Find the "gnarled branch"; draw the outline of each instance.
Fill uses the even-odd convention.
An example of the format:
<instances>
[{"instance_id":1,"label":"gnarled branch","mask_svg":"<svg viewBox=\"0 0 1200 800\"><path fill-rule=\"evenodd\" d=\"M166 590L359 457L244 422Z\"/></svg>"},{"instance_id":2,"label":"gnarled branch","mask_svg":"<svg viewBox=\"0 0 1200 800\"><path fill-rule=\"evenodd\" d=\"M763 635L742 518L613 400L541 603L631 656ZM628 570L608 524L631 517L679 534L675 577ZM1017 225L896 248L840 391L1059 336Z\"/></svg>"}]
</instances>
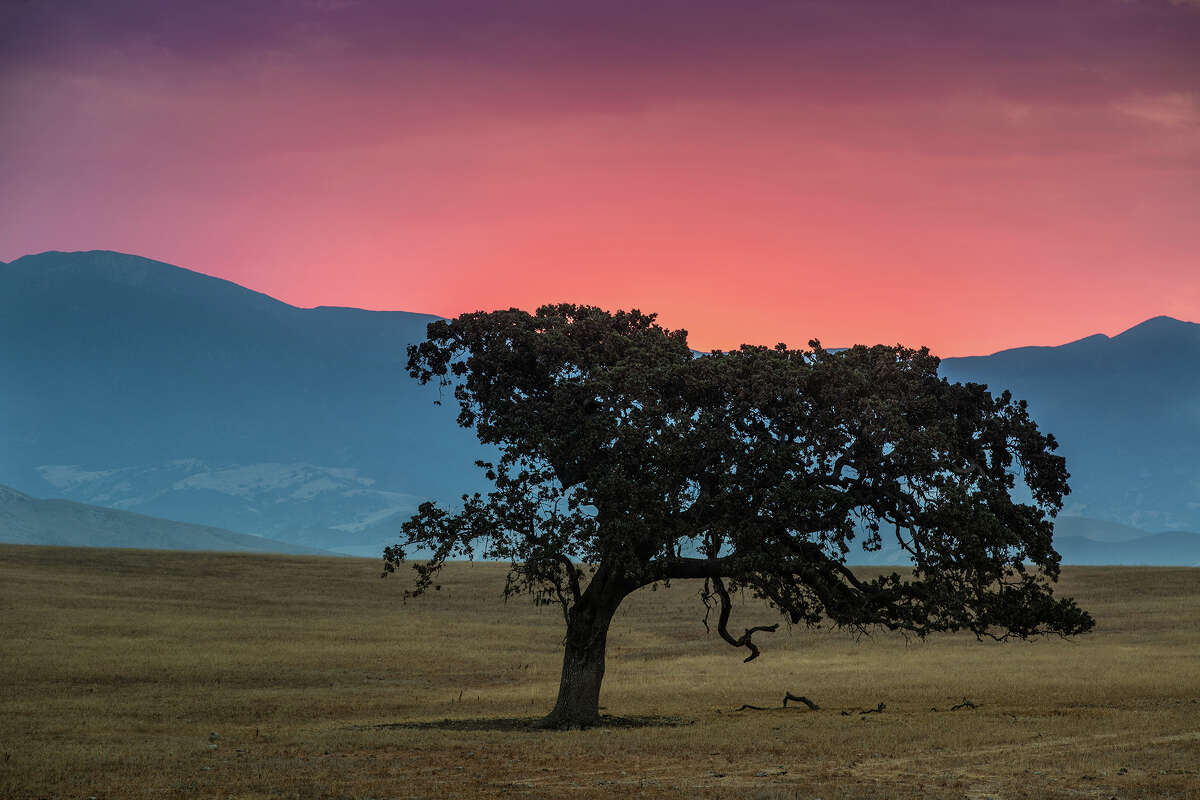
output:
<instances>
[{"instance_id":1,"label":"gnarled branch","mask_svg":"<svg viewBox=\"0 0 1200 800\"><path fill-rule=\"evenodd\" d=\"M732 608L731 600L722 579L718 576L711 579L714 591L721 603L721 608L718 620L718 632L723 639L733 647L745 647L750 650L750 655L745 658L743 662L747 663L758 657L760 653L759 648L752 642L752 634L759 632L775 632L778 628L778 623L767 626L757 626L746 629L743 635L736 639L728 632L727 625Z\"/></svg>"}]
</instances>

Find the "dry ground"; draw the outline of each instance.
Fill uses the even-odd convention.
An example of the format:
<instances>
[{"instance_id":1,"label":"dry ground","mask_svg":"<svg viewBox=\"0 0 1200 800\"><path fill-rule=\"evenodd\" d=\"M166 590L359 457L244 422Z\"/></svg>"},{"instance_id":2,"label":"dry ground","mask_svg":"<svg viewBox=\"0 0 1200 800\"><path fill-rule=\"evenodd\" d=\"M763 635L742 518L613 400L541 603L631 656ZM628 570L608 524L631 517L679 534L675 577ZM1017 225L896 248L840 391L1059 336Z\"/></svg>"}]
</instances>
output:
<instances>
[{"instance_id":1,"label":"dry ground","mask_svg":"<svg viewBox=\"0 0 1200 800\"><path fill-rule=\"evenodd\" d=\"M379 580L379 563L367 560L1 546L0 551L0 797L158 797L485 797L1016 798L1200 798L1200 569L1068 568L1061 584L1098 618L1096 632L1078 640L999 644L950 635L912 643L888 634L858 641L843 634L798 630L762 635L763 657L751 664L701 626L696 586L681 584L629 598L613 627L603 700L609 713L641 724L563 733L532 731L524 723L549 710L557 683L562 622L558 610L501 600L503 567L455 564L429 598L402 604L405 575ZM777 707L785 691L809 696L822 710L732 711L744 703ZM734 625L774 621L749 601L735 613ZM979 707L947 710L967 697ZM857 713L883 702L883 713Z\"/></svg>"}]
</instances>

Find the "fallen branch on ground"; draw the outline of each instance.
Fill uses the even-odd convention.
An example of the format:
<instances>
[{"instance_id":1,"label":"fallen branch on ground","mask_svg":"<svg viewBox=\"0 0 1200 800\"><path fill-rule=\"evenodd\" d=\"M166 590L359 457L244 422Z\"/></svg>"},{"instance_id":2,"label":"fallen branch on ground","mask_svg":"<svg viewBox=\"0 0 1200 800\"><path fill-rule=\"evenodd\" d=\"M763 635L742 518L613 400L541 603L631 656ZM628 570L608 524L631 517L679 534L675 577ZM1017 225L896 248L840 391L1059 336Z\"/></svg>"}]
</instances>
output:
<instances>
[{"instance_id":1,"label":"fallen branch on ground","mask_svg":"<svg viewBox=\"0 0 1200 800\"><path fill-rule=\"evenodd\" d=\"M795 695L790 692L786 692L782 702L782 708L788 708L789 701L805 704L810 710L819 710L820 706L805 697ZM772 710L773 707L762 707L749 704L742 704L744 705L734 710L738 712L746 710L753 710L757 711Z\"/></svg>"},{"instance_id":2,"label":"fallen branch on ground","mask_svg":"<svg viewBox=\"0 0 1200 800\"><path fill-rule=\"evenodd\" d=\"M857 712L860 716L874 713L880 713L884 711L886 707L886 703L880 702L876 707L864 710L858 710ZM842 716L851 716L856 710L844 710L841 713Z\"/></svg>"},{"instance_id":3,"label":"fallen branch on ground","mask_svg":"<svg viewBox=\"0 0 1200 800\"><path fill-rule=\"evenodd\" d=\"M802 703L807 706L810 710L819 710L820 707L814 702L803 696L797 696L787 691L783 700L783 705L786 709L789 700L792 701Z\"/></svg>"}]
</instances>

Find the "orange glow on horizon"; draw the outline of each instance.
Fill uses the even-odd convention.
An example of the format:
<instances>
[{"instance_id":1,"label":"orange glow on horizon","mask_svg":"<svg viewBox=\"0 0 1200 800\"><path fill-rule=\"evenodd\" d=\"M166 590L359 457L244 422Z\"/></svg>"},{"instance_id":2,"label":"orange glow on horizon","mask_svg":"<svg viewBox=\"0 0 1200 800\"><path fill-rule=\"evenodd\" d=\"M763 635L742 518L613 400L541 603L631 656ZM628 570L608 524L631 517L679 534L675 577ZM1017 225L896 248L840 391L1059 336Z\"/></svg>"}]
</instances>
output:
<instances>
[{"instance_id":1,"label":"orange glow on horizon","mask_svg":"<svg viewBox=\"0 0 1200 800\"><path fill-rule=\"evenodd\" d=\"M399 10L385 20L330 8L310 37L281 22L268 48L217 28L171 47L70 43L0 71L0 158L0 260L45 250L110 249L131 252L225 278L299 306L340 305L440 314L568 301L657 312L664 326L688 328L695 349L733 348L742 343L901 343L956 357L1120 331L1157 314L1200 320L1200 180L1200 45L1200 6L1144 3L1083 17L1035 3L984 13L949 2L922 11L957 31L960 41L908 13L831 4L806 48L791 41L809 28L803 9L766 8L744 16L745 42L719 6L700 4L687 19L609 17L604 9L555 9L533 21L493 20L486 4L442 27L414 27L409 49L372 40L375 30L416 24ZM1063 38L1067 23L1095 34ZM992 38L996 24L1023 36Z\"/></svg>"}]
</instances>

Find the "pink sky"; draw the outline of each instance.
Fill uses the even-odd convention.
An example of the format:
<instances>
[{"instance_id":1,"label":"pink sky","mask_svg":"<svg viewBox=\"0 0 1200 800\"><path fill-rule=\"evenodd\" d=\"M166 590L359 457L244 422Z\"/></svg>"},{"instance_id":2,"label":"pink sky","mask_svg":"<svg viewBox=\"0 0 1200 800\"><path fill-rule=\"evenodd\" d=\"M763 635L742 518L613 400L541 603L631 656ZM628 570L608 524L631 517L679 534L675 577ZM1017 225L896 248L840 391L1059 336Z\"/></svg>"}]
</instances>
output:
<instances>
[{"instance_id":1,"label":"pink sky","mask_svg":"<svg viewBox=\"0 0 1200 800\"><path fill-rule=\"evenodd\" d=\"M1200 321L1200 2L838 2L797 4L647 3L633 10L608 3L413 3L287 2L191 4L69 2L52 14L28 4L0 22L0 150L0 261L43 250L112 249L143 255L232 280L297 305L346 305L441 314L565 301L656 311L667 326L688 328L694 348L731 348L743 342L899 342L957 356L1117 332L1158 313Z\"/></svg>"}]
</instances>

